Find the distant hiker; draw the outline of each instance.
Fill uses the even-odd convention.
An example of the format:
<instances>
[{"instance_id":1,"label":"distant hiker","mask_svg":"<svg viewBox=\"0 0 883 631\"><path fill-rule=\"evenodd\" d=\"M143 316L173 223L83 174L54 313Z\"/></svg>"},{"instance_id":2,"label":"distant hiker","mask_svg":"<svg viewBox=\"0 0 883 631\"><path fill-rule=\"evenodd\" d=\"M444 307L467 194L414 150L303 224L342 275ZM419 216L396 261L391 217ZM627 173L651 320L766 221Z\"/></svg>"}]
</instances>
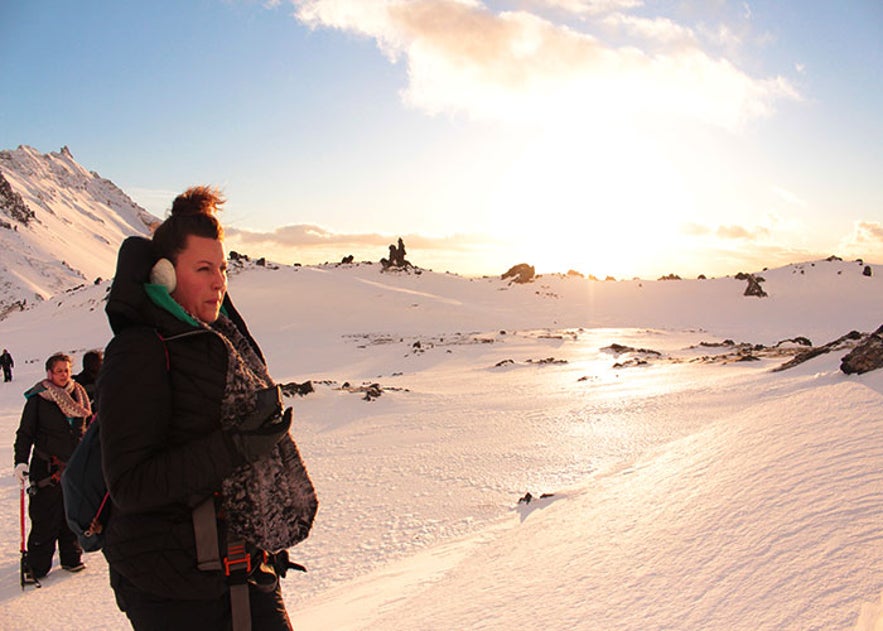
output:
<instances>
[{"instance_id":1,"label":"distant hiker","mask_svg":"<svg viewBox=\"0 0 883 631\"><path fill-rule=\"evenodd\" d=\"M88 393L90 400L94 408L95 398L96 381L103 361L103 353L99 350L91 350L84 354L82 361L83 365L82 371L73 377Z\"/></svg>"},{"instance_id":2,"label":"distant hiker","mask_svg":"<svg viewBox=\"0 0 883 631\"><path fill-rule=\"evenodd\" d=\"M12 369L14 366L14 361L7 349L3 349L3 351L0 355L0 366L3 370L4 382L10 382L12 379Z\"/></svg>"},{"instance_id":3,"label":"distant hiker","mask_svg":"<svg viewBox=\"0 0 883 631\"><path fill-rule=\"evenodd\" d=\"M24 581L32 583L49 573L57 541L62 569L77 573L86 566L81 562L82 551L76 537L66 524L60 478L66 462L81 439L87 421L92 414L89 398L83 387L71 379L71 357L60 353L52 356L46 361L46 378L25 392L26 401L14 444L15 476L22 485L29 478L29 515L32 525L27 544L27 557L30 567L25 569Z\"/></svg>"},{"instance_id":4,"label":"distant hiker","mask_svg":"<svg viewBox=\"0 0 883 631\"><path fill-rule=\"evenodd\" d=\"M290 433L291 408L283 410L280 391L269 375L263 356L227 293L227 268L222 228L215 215L225 200L211 187L194 187L175 198L170 215L155 231L151 240L132 236L122 243L106 309L114 337L107 347L98 387L104 472L113 503L102 549L108 561L110 581L119 606L135 629L240 629L243 621L258 629L291 629L278 580L290 567L286 550L307 536L318 505L314 490Z\"/></svg>"}]
</instances>

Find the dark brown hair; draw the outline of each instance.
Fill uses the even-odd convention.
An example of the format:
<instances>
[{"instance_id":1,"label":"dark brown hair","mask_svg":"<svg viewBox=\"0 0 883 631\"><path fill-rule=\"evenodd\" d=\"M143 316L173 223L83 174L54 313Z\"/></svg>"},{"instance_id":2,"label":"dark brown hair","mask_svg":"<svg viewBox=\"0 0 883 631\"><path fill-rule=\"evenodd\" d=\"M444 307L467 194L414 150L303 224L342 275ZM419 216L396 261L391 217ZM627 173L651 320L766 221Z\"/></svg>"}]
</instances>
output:
<instances>
[{"instance_id":1,"label":"dark brown hair","mask_svg":"<svg viewBox=\"0 0 883 631\"><path fill-rule=\"evenodd\" d=\"M84 370L88 371L92 373L97 373L99 370L103 361L103 354L101 350L90 350L84 354L82 361Z\"/></svg>"},{"instance_id":2,"label":"dark brown hair","mask_svg":"<svg viewBox=\"0 0 883 631\"><path fill-rule=\"evenodd\" d=\"M72 360L70 356L66 354L62 353L55 353L46 360L45 367L46 371L52 371L56 363L65 362L72 365Z\"/></svg>"},{"instance_id":3,"label":"dark brown hair","mask_svg":"<svg viewBox=\"0 0 883 631\"><path fill-rule=\"evenodd\" d=\"M157 227L152 238L156 255L160 258L169 258L174 264L178 255L186 246L187 237L191 235L223 241L223 229L215 215L226 201L218 189L208 186L196 186L190 188L175 198L168 218Z\"/></svg>"}]
</instances>

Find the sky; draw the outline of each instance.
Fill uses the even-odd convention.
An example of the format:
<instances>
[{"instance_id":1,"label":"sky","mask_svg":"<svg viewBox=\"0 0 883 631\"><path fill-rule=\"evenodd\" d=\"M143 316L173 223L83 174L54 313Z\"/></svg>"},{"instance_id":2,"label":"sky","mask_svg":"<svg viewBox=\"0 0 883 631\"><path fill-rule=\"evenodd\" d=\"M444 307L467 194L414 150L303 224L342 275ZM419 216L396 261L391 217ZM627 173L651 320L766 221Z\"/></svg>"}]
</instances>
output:
<instances>
[{"instance_id":1,"label":"sky","mask_svg":"<svg viewBox=\"0 0 883 631\"><path fill-rule=\"evenodd\" d=\"M285 262L317 263L354 255L357 260L379 260L399 235L404 238L410 262L422 267L465 274L499 274L518 262L533 264L539 272L576 272L618 278L733 274L828 256L883 261L883 12L878 0L835 3L790 0L769 2L610 0L370 0L69 2L9 0L0 4L0 150L27 144L47 153L68 146L79 163L111 180L149 211L163 217L175 195L193 184L214 184L226 193L227 247Z\"/></svg>"}]
</instances>

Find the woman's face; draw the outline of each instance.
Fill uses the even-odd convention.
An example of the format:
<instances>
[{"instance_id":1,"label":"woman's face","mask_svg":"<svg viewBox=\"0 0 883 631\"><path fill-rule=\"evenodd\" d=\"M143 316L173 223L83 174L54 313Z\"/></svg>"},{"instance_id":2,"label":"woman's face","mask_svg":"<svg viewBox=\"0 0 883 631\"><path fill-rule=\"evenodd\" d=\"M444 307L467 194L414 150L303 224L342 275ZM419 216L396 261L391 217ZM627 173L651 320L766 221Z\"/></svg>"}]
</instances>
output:
<instances>
[{"instance_id":1,"label":"woman's face","mask_svg":"<svg viewBox=\"0 0 883 631\"><path fill-rule=\"evenodd\" d=\"M67 386L71 377L71 363L64 361L56 361L53 365L51 369L47 371L47 379L56 386L62 388Z\"/></svg>"},{"instance_id":2,"label":"woman's face","mask_svg":"<svg viewBox=\"0 0 883 631\"><path fill-rule=\"evenodd\" d=\"M177 283L171 295L188 313L207 323L212 323L217 319L222 302L227 289L227 264L223 244L220 240L189 235L184 250L179 253L175 267Z\"/></svg>"}]
</instances>

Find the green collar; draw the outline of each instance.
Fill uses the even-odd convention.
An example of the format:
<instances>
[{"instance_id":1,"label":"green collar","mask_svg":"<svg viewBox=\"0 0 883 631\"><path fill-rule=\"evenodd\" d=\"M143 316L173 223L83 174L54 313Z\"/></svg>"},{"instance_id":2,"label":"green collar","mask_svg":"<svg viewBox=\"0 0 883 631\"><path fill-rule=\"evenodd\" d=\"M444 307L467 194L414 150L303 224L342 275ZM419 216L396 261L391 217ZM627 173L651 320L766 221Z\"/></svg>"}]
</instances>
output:
<instances>
[{"instance_id":1,"label":"green collar","mask_svg":"<svg viewBox=\"0 0 883 631\"><path fill-rule=\"evenodd\" d=\"M144 288L148 296L155 305L165 310L181 321L197 327L201 326L199 322L184 310L184 308L173 299L165 286L159 284L145 283Z\"/></svg>"},{"instance_id":2,"label":"green collar","mask_svg":"<svg viewBox=\"0 0 883 631\"><path fill-rule=\"evenodd\" d=\"M196 327L204 326L192 316L177 302L172 298L168 290L164 285L148 283L144 283L144 288L148 296L155 305L165 310L181 321ZM220 310L226 317L228 315L223 303Z\"/></svg>"}]
</instances>

